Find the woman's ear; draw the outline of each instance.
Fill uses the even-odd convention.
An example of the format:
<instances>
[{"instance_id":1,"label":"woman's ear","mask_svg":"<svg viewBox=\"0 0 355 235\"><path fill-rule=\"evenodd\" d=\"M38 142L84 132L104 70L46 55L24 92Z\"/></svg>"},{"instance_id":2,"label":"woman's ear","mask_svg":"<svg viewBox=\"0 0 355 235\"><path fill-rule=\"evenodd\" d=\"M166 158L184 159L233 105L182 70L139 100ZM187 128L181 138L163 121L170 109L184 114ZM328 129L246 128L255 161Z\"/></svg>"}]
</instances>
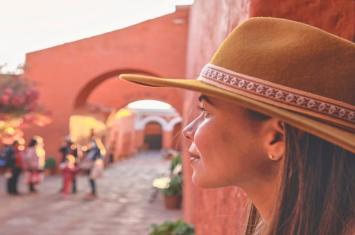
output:
<instances>
[{"instance_id":1,"label":"woman's ear","mask_svg":"<svg viewBox=\"0 0 355 235\"><path fill-rule=\"evenodd\" d=\"M266 135L264 144L267 155L270 160L274 161L278 161L282 159L285 153L285 145L286 147L285 139L284 122L279 119L275 118L272 118L265 123L265 127Z\"/></svg>"}]
</instances>

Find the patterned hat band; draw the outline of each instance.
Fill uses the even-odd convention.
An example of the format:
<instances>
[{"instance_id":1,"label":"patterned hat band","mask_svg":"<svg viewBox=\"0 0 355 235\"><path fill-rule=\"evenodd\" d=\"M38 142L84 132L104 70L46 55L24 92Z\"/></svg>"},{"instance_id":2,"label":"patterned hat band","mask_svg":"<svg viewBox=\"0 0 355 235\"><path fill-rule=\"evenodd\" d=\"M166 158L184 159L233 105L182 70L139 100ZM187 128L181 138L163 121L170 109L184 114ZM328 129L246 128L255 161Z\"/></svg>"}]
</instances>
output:
<instances>
[{"instance_id":1,"label":"patterned hat band","mask_svg":"<svg viewBox=\"0 0 355 235\"><path fill-rule=\"evenodd\" d=\"M323 119L341 124L354 129L355 119L355 106L339 101L296 89L274 83L257 78L242 74L211 64L207 64L203 69L198 80L218 87L239 94L267 103L291 110L300 112Z\"/></svg>"}]
</instances>

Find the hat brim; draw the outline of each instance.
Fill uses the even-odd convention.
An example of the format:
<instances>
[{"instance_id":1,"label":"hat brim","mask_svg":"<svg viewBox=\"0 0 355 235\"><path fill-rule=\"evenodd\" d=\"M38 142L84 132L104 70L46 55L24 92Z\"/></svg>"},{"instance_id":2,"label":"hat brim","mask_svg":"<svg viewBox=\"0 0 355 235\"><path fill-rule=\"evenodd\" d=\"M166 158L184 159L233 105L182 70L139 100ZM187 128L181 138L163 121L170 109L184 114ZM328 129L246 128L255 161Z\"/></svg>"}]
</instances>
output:
<instances>
[{"instance_id":1,"label":"hat brim","mask_svg":"<svg viewBox=\"0 0 355 235\"><path fill-rule=\"evenodd\" d=\"M177 79L161 78L135 74L121 74L118 78L128 81L147 86L162 87L176 87L203 93L203 94L215 97L223 98L231 101L241 106L272 116L278 117L293 126L310 133L339 146L351 152L355 153L355 136L352 132L328 124L307 116L269 104L258 101L248 97L237 94L232 92L203 82L199 80L183 79Z\"/></svg>"}]
</instances>

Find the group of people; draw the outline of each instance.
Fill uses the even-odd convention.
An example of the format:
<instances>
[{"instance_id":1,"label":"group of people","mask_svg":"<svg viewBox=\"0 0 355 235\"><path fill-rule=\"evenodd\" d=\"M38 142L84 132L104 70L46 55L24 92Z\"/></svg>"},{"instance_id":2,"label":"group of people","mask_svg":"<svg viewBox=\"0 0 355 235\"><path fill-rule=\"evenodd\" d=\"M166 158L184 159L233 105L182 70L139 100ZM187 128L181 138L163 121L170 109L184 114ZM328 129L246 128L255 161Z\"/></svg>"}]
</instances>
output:
<instances>
[{"instance_id":1,"label":"group of people","mask_svg":"<svg viewBox=\"0 0 355 235\"><path fill-rule=\"evenodd\" d=\"M11 195L19 195L18 186L18 182L21 174L24 173L29 192L33 193L37 192L36 186L42 181L44 176L45 156L44 143L42 138L38 136L34 136L30 141L26 149L24 142L20 140L15 140L10 144L5 145L0 151L1 155L2 163L4 170L4 175L6 179L6 188L7 192Z\"/></svg>"},{"instance_id":2,"label":"group of people","mask_svg":"<svg viewBox=\"0 0 355 235\"><path fill-rule=\"evenodd\" d=\"M92 136L88 144L84 146L80 147L76 144L67 136L65 140L59 151L62 157L60 166L59 167L61 171L62 175L63 182L62 187L60 191L63 195L67 195L71 193L69 192L76 193L77 191L77 182L76 177L77 173L81 171L88 176L91 192L85 197L90 198L95 198L97 194L96 183L96 179L100 178L102 175L104 167L103 157L105 154L105 149L102 143L99 138Z\"/></svg>"},{"instance_id":3,"label":"group of people","mask_svg":"<svg viewBox=\"0 0 355 235\"><path fill-rule=\"evenodd\" d=\"M0 150L0 163L6 182L6 190L9 195L19 195L18 184L21 174L24 174L25 181L28 186L28 190L31 194L37 192L38 185L44 180L45 160L45 152L43 139L37 135L31 139L26 147L23 140L15 140L10 144L6 144ZM76 175L80 172L88 176L90 189L91 189L86 198L94 198L97 194L97 185L96 180L102 176L104 165L103 157L105 154L105 148L100 139L92 135L87 145L80 146L72 141L70 137L66 137L64 143L59 149L61 156L59 167L62 177L62 185L60 191L65 196L71 193L77 193L77 184Z\"/></svg>"}]
</instances>

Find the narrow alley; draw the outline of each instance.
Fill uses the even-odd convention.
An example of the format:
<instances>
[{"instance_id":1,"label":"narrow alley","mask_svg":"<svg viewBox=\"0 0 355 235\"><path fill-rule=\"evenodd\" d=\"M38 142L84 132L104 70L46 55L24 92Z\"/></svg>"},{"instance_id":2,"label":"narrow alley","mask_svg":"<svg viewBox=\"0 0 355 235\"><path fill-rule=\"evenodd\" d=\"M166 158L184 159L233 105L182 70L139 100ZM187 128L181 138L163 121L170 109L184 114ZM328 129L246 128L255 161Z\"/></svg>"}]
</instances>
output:
<instances>
[{"instance_id":1,"label":"narrow alley","mask_svg":"<svg viewBox=\"0 0 355 235\"><path fill-rule=\"evenodd\" d=\"M98 198L93 200L85 200L85 194L90 190L86 176L78 176L78 193L64 198L59 192L61 185L61 176L47 176L40 188L40 192L36 194L28 194L22 178L20 184L21 196L11 196L5 195L5 181L3 176L0 180L0 198L1 203L0 216L0 235L7 235L83 235L92 235L96 234L105 235L144 235L149 233L150 225L154 223L160 223L166 220L175 220L181 218L182 214L180 210L168 210L164 208L164 204L159 193L154 202L150 202L153 193L152 180L157 177L168 173L169 163L160 156L160 151L142 153L134 157L116 163L106 168L104 177L98 181Z\"/></svg>"}]
</instances>

